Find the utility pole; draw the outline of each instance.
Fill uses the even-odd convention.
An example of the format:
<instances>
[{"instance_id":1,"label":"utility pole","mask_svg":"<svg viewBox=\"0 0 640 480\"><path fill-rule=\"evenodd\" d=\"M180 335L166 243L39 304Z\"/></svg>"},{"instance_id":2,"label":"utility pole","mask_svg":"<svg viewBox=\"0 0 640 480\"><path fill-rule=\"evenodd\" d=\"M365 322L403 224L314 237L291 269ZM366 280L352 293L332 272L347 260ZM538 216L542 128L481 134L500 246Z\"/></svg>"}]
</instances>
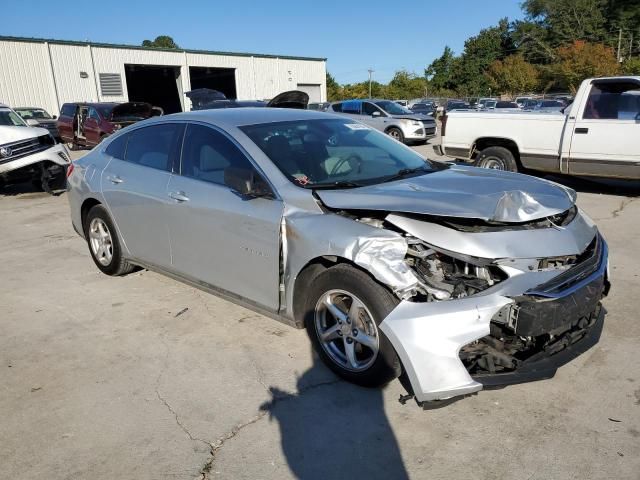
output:
<instances>
[{"instance_id":1,"label":"utility pole","mask_svg":"<svg viewBox=\"0 0 640 480\"><path fill-rule=\"evenodd\" d=\"M620 57L621 52L622 34L622 28L620 28L619 31L618 47L617 52L617 60L619 64L621 61L621 55Z\"/></svg>"},{"instance_id":2,"label":"utility pole","mask_svg":"<svg viewBox=\"0 0 640 480\"><path fill-rule=\"evenodd\" d=\"M372 74L374 71L374 70L370 68L368 69L369 77L369 98L372 98Z\"/></svg>"},{"instance_id":3,"label":"utility pole","mask_svg":"<svg viewBox=\"0 0 640 480\"><path fill-rule=\"evenodd\" d=\"M633 34L631 31L630 35L629 48L629 57L627 58L631 59L632 58L633 50Z\"/></svg>"}]
</instances>

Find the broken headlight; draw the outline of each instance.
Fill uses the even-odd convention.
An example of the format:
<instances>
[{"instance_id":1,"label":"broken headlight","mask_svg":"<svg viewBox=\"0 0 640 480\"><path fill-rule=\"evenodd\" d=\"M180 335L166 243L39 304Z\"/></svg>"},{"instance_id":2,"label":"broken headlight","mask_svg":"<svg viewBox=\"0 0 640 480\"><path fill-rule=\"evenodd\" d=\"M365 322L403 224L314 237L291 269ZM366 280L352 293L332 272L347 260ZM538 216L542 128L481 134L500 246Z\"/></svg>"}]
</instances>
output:
<instances>
[{"instance_id":1,"label":"broken headlight","mask_svg":"<svg viewBox=\"0 0 640 480\"><path fill-rule=\"evenodd\" d=\"M419 239L407 237L408 246L406 262L413 270L420 282L418 289L421 295L421 299L425 301L453 299L470 296L487 289L508 277L500 268L494 265L478 265L446 255L431 248Z\"/></svg>"}]
</instances>

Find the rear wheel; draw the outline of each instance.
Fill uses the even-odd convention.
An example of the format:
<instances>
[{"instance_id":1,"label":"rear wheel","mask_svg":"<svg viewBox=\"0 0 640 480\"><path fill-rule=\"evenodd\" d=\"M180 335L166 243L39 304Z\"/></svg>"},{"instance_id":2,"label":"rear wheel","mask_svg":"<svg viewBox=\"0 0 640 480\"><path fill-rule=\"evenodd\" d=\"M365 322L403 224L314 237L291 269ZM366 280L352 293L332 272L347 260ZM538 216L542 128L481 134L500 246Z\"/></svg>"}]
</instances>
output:
<instances>
[{"instance_id":1,"label":"rear wheel","mask_svg":"<svg viewBox=\"0 0 640 480\"><path fill-rule=\"evenodd\" d=\"M338 375L349 381L363 386L374 387L380 386L399 376L401 372L401 363L391 343L379 328L380 322L391 312L398 302L398 298L377 283L365 273L348 265L337 265L326 270L317 276L306 293L307 299L305 307L305 325L314 347L326 365Z\"/></svg>"},{"instance_id":2,"label":"rear wheel","mask_svg":"<svg viewBox=\"0 0 640 480\"><path fill-rule=\"evenodd\" d=\"M121 246L114 226L105 208L101 205L96 205L89 210L85 219L84 226L84 231L92 258L97 267L105 274L115 276L123 275L131 272L135 267L127 262L123 256Z\"/></svg>"},{"instance_id":3,"label":"rear wheel","mask_svg":"<svg viewBox=\"0 0 640 480\"><path fill-rule=\"evenodd\" d=\"M498 146L492 146L484 149L480 151L476 164L478 166L484 168L495 169L516 172L518 171L518 165L511 151L506 148Z\"/></svg>"},{"instance_id":4,"label":"rear wheel","mask_svg":"<svg viewBox=\"0 0 640 480\"><path fill-rule=\"evenodd\" d=\"M386 133L393 138L401 142L402 143L404 143L404 136L401 130L395 127L392 127L388 129Z\"/></svg>"}]
</instances>

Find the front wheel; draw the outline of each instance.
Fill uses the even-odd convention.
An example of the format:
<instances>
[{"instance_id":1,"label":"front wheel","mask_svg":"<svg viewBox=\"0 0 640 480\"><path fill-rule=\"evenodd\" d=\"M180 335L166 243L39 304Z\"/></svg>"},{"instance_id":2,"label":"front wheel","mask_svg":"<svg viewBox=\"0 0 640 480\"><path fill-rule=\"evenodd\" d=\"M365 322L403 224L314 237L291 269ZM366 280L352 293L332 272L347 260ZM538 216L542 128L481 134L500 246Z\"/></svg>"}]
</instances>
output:
<instances>
[{"instance_id":1,"label":"front wheel","mask_svg":"<svg viewBox=\"0 0 640 480\"><path fill-rule=\"evenodd\" d=\"M368 387L377 387L385 384L401 374L401 363L391 343L379 328L380 322L391 312L398 302L397 297L377 283L365 273L348 265L337 265L326 270L317 276L306 293L307 299L305 310L305 325L314 347L326 365L339 376L351 382Z\"/></svg>"},{"instance_id":2,"label":"front wheel","mask_svg":"<svg viewBox=\"0 0 640 480\"><path fill-rule=\"evenodd\" d=\"M492 146L484 149L480 151L476 164L478 167L509 171L514 172L518 172L518 166L516 161L512 152L506 148L498 146Z\"/></svg>"},{"instance_id":3,"label":"front wheel","mask_svg":"<svg viewBox=\"0 0 640 480\"><path fill-rule=\"evenodd\" d=\"M393 138L398 141L402 143L404 143L404 136L402 132L399 128L393 127L392 127L388 129L386 133Z\"/></svg>"}]
</instances>

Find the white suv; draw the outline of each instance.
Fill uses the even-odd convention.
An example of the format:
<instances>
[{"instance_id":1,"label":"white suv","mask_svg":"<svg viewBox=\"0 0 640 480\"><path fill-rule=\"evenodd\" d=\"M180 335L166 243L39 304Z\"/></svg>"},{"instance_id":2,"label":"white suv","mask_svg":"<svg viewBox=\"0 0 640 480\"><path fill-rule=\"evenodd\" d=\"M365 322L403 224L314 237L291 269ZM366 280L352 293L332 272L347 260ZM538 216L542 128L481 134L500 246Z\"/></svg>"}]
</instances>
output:
<instances>
[{"instance_id":1,"label":"white suv","mask_svg":"<svg viewBox=\"0 0 640 480\"><path fill-rule=\"evenodd\" d=\"M70 162L70 158L64 146L56 143L49 131L43 128L33 127L27 123L14 111L6 105L0 104L0 186L28 181L32 181L35 186L51 193L51 181L58 175L64 175Z\"/></svg>"}]
</instances>

